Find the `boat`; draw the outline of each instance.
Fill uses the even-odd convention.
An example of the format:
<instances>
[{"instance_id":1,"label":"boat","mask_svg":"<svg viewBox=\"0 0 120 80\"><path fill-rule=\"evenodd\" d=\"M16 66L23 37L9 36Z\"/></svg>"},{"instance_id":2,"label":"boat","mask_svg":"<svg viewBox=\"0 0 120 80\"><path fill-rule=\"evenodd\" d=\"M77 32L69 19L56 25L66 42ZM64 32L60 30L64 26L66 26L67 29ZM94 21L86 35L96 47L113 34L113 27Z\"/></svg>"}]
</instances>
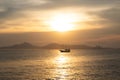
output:
<instances>
[{"instance_id":1,"label":"boat","mask_svg":"<svg viewBox=\"0 0 120 80\"><path fill-rule=\"evenodd\" d=\"M60 52L70 52L70 49L61 49Z\"/></svg>"}]
</instances>

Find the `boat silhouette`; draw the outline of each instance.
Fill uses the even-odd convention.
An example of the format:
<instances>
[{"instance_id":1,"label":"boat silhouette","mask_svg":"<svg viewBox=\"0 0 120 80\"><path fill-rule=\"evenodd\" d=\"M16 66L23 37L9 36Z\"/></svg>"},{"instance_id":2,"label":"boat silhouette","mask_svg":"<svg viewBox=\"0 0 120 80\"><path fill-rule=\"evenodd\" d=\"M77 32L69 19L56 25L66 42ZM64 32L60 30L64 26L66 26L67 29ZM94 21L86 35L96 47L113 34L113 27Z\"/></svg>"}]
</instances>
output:
<instances>
[{"instance_id":1,"label":"boat silhouette","mask_svg":"<svg viewBox=\"0 0 120 80\"><path fill-rule=\"evenodd\" d=\"M70 52L70 49L61 49L60 52Z\"/></svg>"}]
</instances>

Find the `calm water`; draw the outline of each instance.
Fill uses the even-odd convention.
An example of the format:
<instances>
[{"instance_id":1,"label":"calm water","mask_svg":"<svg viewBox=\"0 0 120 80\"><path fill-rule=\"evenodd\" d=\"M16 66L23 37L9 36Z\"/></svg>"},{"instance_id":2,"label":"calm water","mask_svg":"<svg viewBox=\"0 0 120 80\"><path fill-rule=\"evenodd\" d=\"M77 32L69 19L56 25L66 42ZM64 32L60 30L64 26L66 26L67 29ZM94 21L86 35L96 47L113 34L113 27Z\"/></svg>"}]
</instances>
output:
<instances>
[{"instance_id":1,"label":"calm water","mask_svg":"<svg viewBox=\"0 0 120 80\"><path fill-rule=\"evenodd\" d=\"M0 50L0 80L120 80L120 50L72 50L72 52L68 53L61 53L57 50Z\"/></svg>"}]
</instances>

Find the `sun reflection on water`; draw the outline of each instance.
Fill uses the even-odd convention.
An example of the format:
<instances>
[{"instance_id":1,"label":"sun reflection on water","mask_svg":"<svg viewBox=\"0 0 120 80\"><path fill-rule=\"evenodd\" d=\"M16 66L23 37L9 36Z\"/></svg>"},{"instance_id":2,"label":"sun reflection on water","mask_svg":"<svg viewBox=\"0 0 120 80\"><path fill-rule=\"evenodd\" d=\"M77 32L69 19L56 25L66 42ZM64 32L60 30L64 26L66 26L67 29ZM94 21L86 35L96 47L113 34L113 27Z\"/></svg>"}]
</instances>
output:
<instances>
[{"instance_id":1,"label":"sun reflection on water","mask_svg":"<svg viewBox=\"0 0 120 80\"><path fill-rule=\"evenodd\" d=\"M56 57L53 59L55 66L54 74L53 75L55 76L55 80L78 80L83 78L83 79L85 78L81 75L79 74L85 73L83 69L85 69L83 67L84 63L82 62L86 62L84 61L89 60L87 59L83 56L77 57L79 56L75 57L74 58L75 53L72 52L68 53L64 53L58 52ZM78 66L80 67L75 67Z\"/></svg>"},{"instance_id":2,"label":"sun reflection on water","mask_svg":"<svg viewBox=\"0 0 120 80\"><path fill-rule=\"evenodd\" d=\"M59 58L58 56L56 61L59 63L63 63L67 62L68 58L64 57L66 56L60 55Z\"/></svg>"},{"instance_id":3,"label":"sun reflection on water","mask_svg":"<svg viewBox=\"0 0 120 80\"><path fill-rule=\"evenodd\" d=\"M58 79L59 80L67 80L67 76L69 75L69 69L68 68L70 59L67 55L67 54L58 53L60 54L55 58L55 62L56 66L55 72ZM57 79L56 78L56 80L57 80Z\"/></svg>"}]
</instances>

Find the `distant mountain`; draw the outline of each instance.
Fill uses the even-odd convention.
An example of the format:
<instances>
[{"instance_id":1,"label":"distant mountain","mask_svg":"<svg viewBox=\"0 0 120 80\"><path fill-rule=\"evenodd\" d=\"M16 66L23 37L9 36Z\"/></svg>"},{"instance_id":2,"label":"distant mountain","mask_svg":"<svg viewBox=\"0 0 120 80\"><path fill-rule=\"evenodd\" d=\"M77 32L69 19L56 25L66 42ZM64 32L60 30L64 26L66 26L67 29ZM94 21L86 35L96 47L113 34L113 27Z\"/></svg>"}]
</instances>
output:
<instances>
[{"instance_id":1,"label":"distant mountain","mask_svg":"<svg viewBox=\"0 0 120 80\"><path fill-rule=\"evenodd\" d=\"M27 42L24 42L24 43L12 45L13 46L1 47L0 49L35 49L40 48L40 47L33 45Z\"/></svg>"},{"instance_id":2,"label":"distant mountain","mask_svg":"<svg viewBox=\"0 0 120 80\"><path fill-rule=\"evenodd\" d=\"M61 44L53 43L43 46L36 46L31 44L27 42L24 42L24 43L12 45L13 46L1 47L0 49L60 49L65 48L78 49L107 49L105 48L104 48L100 46L93 46L95 47L84 45L65 45Z\"/></svg>"},{"instance_id":3,"label":"distant mountain","mask_svg":"<svg viewBox=\"0 0 120 80\"><path fill-rule=\"evenodd\" d=\"M52 44L49 44L41 48L50 49L58 49L65 48L78 49L107 49L102 47L103 46L99 46L97 45L98 46L94 46L82 45L64 45L66 44L62 45L64 44L50 43Z\"/></svg>"},{"instance_id":4,"label":"distant mountain","mask_svg":"<svg viewBox=\"0 0 120 80\"><path fill-rule=\"evenodd\" d=\"M49 44L45 46L41 47L43 48L48 49L59 49L65 47L63 45L55 43L50 43L52 44Z\"/></svg>"}]
</instances>

